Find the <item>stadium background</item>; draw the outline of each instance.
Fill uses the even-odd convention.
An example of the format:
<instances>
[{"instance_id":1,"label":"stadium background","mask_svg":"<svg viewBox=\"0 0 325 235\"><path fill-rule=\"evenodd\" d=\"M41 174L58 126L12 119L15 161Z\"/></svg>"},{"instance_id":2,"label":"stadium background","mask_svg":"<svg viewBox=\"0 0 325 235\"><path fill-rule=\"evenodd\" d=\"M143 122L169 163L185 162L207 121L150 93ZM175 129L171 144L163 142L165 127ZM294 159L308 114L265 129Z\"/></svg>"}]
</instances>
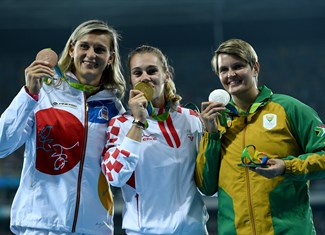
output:
<instances>
[{"instance_id":1,"label":"stadium background","mask_svg":"<svg viewBox=\"0 0 325 235\"><path fill-rule=\"evenodd\" d=\"M38 0L21 1L17 0L0 0L0 39L1 43L0 64L0 114L4 111L24 83L24 70L33 60L39 50L49 47L60 53L73 28L83 21L94 18L103 20L114 26L122 36L120 44L120 51L124 64L128 52L135 47L144 44L149 44L161 48L166 54L175 70L175 81L179 94L184 97L182 103L192 102L199 106L208 96L213 89L221 88L218 79L211 70L210 62L213 52L221 41L231 38L241 38L251 43L257 52L261 66L261 72L259 78L260 84L265 84L277 93L285 93L299 99L317 110L321 118L325 120L324 92L325 70L325 2L321 0L167 0L69 0L46 1ZM15 192L18 186L23 157L23 147L6 158L0 160L0 235L8 235L10 206ZM325 196L324 179L311 182L311 201L314 213L314 221L319 234L325 234ZM205 197L210 215L208 226L211 235L217 234L216 227L217 199ZM120 227L122 204L119 189L114 189L116 208L116 235L122 234Z\"/></svg>"}]
</instances>

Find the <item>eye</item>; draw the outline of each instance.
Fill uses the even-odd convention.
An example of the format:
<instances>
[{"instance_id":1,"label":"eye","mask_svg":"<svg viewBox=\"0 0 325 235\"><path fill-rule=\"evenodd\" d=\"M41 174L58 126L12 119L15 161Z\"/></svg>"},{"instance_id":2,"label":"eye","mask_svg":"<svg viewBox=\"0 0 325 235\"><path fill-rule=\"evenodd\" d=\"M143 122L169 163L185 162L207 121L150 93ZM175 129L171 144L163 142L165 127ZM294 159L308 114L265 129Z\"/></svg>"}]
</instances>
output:
<instances>
[{"instance_id":1,"label":"eye","mask_svg":"<svg viewBox=\"0 0 325 235\"><path fill-rule=\"evenodd\" d=\"M81 49L86 50L90 47L89 46L87 43L80 43L79 46Z\"/></svg>"},{"instance_id":2,"label":"eye","mask_svg":"<svg viewBox=\"0 0 325 235\"><path fill-rule=\"evenodd\" d=\"M101 46L98 46L94 48L94 51L98 54L102 54L107 52L107 49L106 48Z\"/></svg>"},{"instance_id":3,"label":"eye","mask_svg":"<svg viewBox=\"0 0 325 235\"><path fill-rule=\"evenodd\" d=\"M159 72L158 68L153 66L149 66L146 70L146 73L149 75L153 75Z\"/></svg>"},{"instance_id":4,"label":"eye","mask_svg":"<svg viewBox=\"0 0 325 235\"><path fill-rule=\"evenodd\" d=\"M224 67L220 67L222 68L219 68L219 73L222 74L226 73L228 70L228 69Z\"/></svg>"},{"instance_id":5,"label":"eye","mask_svg":"<svg viewBox=\"0 0 325 235\"><path fill-rule=\"evenodd\" d=\"M243 68L247 65L243 63L237 63L233 65L233 69L236 70L238 70Z\"/></svg>"},{"instance_id":6,"label":"eye","mask_svg":"<svg viewBox=\"0 0 325 235\"><path fill-rule=\"evenodd\" d=\"M140 77L142 75L142 71L140 70L134 70L133 72L132 70L132 75L137 76L135 77Z\"/></svg>"}]
</instances>

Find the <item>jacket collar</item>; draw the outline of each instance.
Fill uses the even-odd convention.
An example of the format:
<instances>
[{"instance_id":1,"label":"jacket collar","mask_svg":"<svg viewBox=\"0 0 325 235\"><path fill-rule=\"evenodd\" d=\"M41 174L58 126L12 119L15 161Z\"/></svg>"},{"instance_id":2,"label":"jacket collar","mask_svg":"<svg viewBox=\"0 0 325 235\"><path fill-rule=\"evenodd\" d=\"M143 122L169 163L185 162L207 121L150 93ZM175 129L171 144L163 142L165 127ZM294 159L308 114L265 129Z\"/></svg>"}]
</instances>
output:
<instances>
[{"instance_id":1,"label":"jacket collar","mask_svg":"<svg viewBox=\"0 0 325 235\"><path fill-rule=\"evenodd\" d=\"M269 88L264 85L259 87L258 88L260 92L256 98L256 99L252 105L251 106L248 112L242 110L238 107L236 105L232 99L226 107L227 108L227 112L231 115L240 116L246 116L252 113L254 113L261 107L265 106L271 98L273 94L273 93Z\"/></svg>"}]
</instances>

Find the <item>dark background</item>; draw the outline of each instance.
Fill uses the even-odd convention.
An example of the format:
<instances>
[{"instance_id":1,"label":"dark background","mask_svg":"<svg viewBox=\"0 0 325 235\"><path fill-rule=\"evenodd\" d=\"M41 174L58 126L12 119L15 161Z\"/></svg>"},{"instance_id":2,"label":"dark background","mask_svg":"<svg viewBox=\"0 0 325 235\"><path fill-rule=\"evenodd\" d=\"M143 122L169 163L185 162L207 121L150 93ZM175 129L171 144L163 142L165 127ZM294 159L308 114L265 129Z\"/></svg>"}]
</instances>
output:
<instances>
[{"instance_id":1,"label":"dark background","mask_svg":"<svg viewBox=\"0 0 325 235\"><path fill-rule=\"evenodd\" d=\"M0 113L2 113L24 84L24 70L34 59L39 50L49 47L60 53L73 29L83 21L91 19L101 19L113 26L121 35L120 50L123 62L125 65L127 53L138 45L147 44L159 47L166 54L175 70L175 82L179 93L183 98L182 103L192 102L199 106L208 96L213 89L220 88L219 80L212 72L210 62L214 51L219 43L230 38L241 38L252 44L258 54L261 67L259 78L260 85L265 84L276 93L284 93L295 97L314 108L324 121L325 115L325 108L323 104L325 69L325 1L321 0L156 0L59 0L55 1L49 0L0 0L0 39L1 43L0 64ZM19 181L23 155L22 148L6 158L0 160L0 235L9 234L8 229L10 206ZM324 222L325 216L325 190L324 181L318 180L311 183L311 195L315 224L319 234L325 234ZM209 230L212 235L216 234L216 222L217 198L205 198L210 212ZM122 234L120 227L121 198L119 190L115 188L116 212L116 235Z\"/></svg>"}]
</instances>

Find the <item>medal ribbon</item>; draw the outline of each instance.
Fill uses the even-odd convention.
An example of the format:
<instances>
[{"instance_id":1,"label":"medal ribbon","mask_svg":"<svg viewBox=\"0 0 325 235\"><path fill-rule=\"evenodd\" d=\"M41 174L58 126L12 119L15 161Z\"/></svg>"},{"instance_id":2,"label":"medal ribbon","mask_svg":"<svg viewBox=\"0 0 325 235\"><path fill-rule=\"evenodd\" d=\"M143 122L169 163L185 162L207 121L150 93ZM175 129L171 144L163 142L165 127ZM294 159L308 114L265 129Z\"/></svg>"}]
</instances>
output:
<instances>
[{"instance_id":1,"label":"medal ribbon","mask_svg":"<svg viewBox=\"0 0 325 235\"><path fill-rule=\"evenodd\" d=\"M166 104L165 110L167 110L164 113L157 115L151 101L148 101L147 111L148 111L149 116L158 121L164 121L168 118L170 110L170 103L169 100Z\"/></svg>"},{"instance_id":2,"label":"medal ribbon","mask_svg":"<svg viewBox=\"0 0 325 235\"><path fill-rule=\"evenodd\" d=\"M93 93L99 90L100 88L100 86L93 86L85 84L78 83L74 82L68 81L63 74L59 66L57 65L55 65L54 69L55 71L61 79L69 84L70 86L75 88L76 89L80 90L84 92L91 93Z\"/></svg>"}]
</instances>

